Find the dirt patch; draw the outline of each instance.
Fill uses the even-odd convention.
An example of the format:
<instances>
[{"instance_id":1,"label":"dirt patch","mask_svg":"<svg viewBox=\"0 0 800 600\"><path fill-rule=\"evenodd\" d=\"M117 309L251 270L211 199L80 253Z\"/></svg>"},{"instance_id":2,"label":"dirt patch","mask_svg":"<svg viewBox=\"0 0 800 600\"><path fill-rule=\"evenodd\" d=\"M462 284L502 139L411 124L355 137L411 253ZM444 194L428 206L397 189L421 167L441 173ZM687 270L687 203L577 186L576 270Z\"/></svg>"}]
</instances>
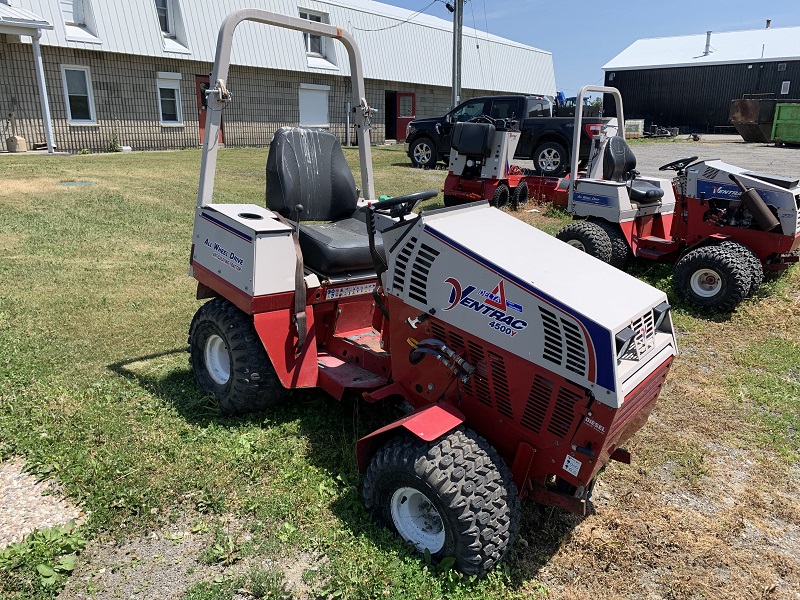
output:
<instances>
[{"instance_id":1,"label":"dirt patch","mask_svg":"<svg viewBox=\"0 0 800 600\"><path fill-rule=\"evenodd\" d=\"M76 570L59 596L59 600L108 600L134 597L138 600L169 600L182 598L187 589L198 583L236 579L245 575L253 569L281 571L295 599L315 598L310 585L304 581L304 574L310 572L309 582L316 580L314 574L325 561L306 553L275 559L260 557L246 557L227 565L222 562L210 564L201 557L215 544L215 537L201 515L190 517L186 516L173 524L140 536L130 538L121 543L108 539L97 539L91 542L79 557ZM232 517L226 520L225 529L243 542L249 541L249 534L245 533L241 524ZM245 588L236 593L235 598L249 598Z\"/></svg>"},{"instance_id":2,"label":"dirt patch","mask_svg":"<svg viewBox=\"0 0 800 600\"><path fill-rule=\"evenodd\" d=\"M68 501L61 498L56 483L47 481L39 481L33 476L23 472L24 461L16 458L0 463L0 549L14 542L19 542L36 529L42 529L65 524L72 520L79 524L85 516L80 509Z\"/></svg>"}]
</instances>

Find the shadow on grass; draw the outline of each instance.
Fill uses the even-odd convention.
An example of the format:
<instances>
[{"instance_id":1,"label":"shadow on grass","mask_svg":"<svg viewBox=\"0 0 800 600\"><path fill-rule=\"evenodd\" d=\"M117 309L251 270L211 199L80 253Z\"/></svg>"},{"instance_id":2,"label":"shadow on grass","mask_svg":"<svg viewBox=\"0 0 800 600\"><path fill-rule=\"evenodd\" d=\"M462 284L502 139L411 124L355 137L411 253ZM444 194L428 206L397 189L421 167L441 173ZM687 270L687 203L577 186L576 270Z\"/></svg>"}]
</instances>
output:
<instances>
[{"instance_id":1,"label":"shadow on grass","mask_svg":"<svg viewBox=\"0 0 800 600\"><path fill-rule=\"evenodd\" d=\"M266 411L234 417L221 414L213 399L202 395L189 368L171 371L165 375L143 374L131 369L132 365L186 352L182 347L112 363L107 368L118 375L131 381L172 407L189 423L204 428L214 424L233 429L246 426L275 427L292 422L308 442L307 458L312 465L325 471L332 480L343 482L344 487L330 505L332 511L350 531L354 537L364 537L384 551L417 558L423 564L423 559L412 547L373 522L364 507L361 491L361 476L357 469L355 454L356 440L404 415L393 404L367 404L354 394L348 395L339 403L317 389L295 391L288 401ZM523 502L519 539L506 558L512 585L520 586L533 577L567 541L572 531L584 518L553 507L544 507L533 502Z\"/></svg>"}]
</instances>

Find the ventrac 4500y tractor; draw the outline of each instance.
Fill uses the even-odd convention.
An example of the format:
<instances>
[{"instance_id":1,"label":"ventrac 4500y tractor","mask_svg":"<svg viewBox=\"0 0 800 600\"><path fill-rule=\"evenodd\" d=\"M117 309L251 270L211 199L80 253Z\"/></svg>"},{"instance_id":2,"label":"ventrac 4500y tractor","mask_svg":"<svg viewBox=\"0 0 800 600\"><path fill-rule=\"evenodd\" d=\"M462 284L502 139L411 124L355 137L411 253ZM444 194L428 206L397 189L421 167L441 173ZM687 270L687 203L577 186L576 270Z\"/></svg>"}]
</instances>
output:
<instances>
[{"instance_id":1,"label":"ventrac 4500y tractor","mask_svg":"<svg viewBox=\"0 0 800 600\"><path fill-rule=\"evenodd\" d=\"M297 388L320 388L339 400L348 392L359 392L367 402L392 401L412 407L408 415L360 439L356 448L358 466L364 474L363 501L375 519L436 560L450 556L463 573L482 574L503 558L518 531L520 498L584 513L597 475L609 460L630 461L622 445L648 420L676 351L669 306L663 293L481 202L414 214L415 205L437 192L424 192L375 202L367 127L371 111L365 100L360 53L352 37L340 27L254 10L241 10L226 17L219 34L194 225L190 272L197 281L197 298L210 300L199 308L189 328L191 363L201 390L216 397L224 413L239 413L267 408ZM349 52L362 179L362 199L335 136L327 132L285 127L275 134L267 161L267 205L212 203L219 124L231 96L226 86L232 36L237 25L245 19L338 39Z\"/></svg>"},{"instance_id":2,"label":"ventrac 4500y tractor","mask_svg":"<svg viewBox=\"0 0 800 600\"><path fill-rule=\"evenodd\" d=\"M696 162L697 156L677 160L662 166L660 170L675 170L677 175L671 180L641 177L635 169L636 159L624 140L624 126L595 137L586 174L570 181L568 208L576 220L558 233L557 238L621 269L631 256L663 262L675 263L674 286L677 293L693 305L726 311L734 309L743 299L753 294L764 278L764 272L780 272L799 259L794 251L800 247L800 179L753 172L714 159ZM616 88L586 86L579 91L579 99L588 92L603 92L615 96L619 123L624 123L622 97ZM575 124L579 122L582 106L579 102ZM573 174L578 165L573 158Z\"/></svg>"}]
</instances>

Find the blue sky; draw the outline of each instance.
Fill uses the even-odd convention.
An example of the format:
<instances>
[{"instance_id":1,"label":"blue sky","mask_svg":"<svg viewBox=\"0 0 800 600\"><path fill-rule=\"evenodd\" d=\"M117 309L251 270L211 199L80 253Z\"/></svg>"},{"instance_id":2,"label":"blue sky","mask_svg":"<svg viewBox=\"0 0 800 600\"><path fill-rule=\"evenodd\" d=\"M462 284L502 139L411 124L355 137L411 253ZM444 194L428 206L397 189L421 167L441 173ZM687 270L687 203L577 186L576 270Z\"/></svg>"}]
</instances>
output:
<instances>
[{"instance_id":1,"label":"blue sky","mask_svg":"<svg viewBox=\"0 0 800 600\"><path fill-rule=\"evenodd\" d=\"M800 0L673 0L669 1L637 0L600 1L572 0L467 0L464 11L464 25L476 27L507 38L552 52L557 86L569 97L585 84L602 84L602 66L637 39L703 33L707 31L729 31L764 28L766 19L772 19L772 27L800 26ZM380 0L385 3L417 11L428 5L431 0ZM442 0L437 0L424 12L449 20L453 19ZM416 55L425 61L424 51Z\"/></svg>"}]
</instances>

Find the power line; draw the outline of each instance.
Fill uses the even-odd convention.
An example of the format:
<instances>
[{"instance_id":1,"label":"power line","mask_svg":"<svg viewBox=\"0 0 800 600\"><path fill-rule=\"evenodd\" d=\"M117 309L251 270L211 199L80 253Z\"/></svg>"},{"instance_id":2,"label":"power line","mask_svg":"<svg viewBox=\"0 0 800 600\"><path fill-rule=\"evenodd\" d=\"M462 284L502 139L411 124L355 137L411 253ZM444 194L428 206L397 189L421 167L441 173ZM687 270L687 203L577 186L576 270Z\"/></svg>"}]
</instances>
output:
<instances>
[{"instance_id":1,"label":"power line","mask_svg":"<svg viewBox=\"0 0 800 600\"><path fill-rule=\"evenodd\" d=\"M486 38L489 57L488 56L490 65L492 64L491 53L491 45L489 42L489 35L488 20L486 8L486 4L485 0L483 0L483 4L485 25ZM493 92L495 87L494 80L494 70L490 69Z\"/></svg>"},{"instance_id":2,"label":"power line","mask_svg":"<svg viewBox=\"0 0 800 600\"><path fill-rule=\"evenodd\" d=\"M478 32L475 18L473 4L475 3L470 3L470 5L473 21L473 26L474 36L481 74L481 81L484 81L485 77L482 64L482 60L480 51L480 47L478 43L478 38L477 34Z\"/></svg>"},{"instance_id":3,"label":"power line","mask_svg":"<svg viewBox=\"0 0 800 600\"><path fill-rule=\"evenodd\" d=\"M353 26L352 25L352 29L360 31L373 32L382 31L398 27L407 23L416 16L422 13L438 2L444 3L444 0L434 0L426 6L410 15L408 18L401 22L386 27L374 29L366 29Z\"/></svg>"}]
</instances>

